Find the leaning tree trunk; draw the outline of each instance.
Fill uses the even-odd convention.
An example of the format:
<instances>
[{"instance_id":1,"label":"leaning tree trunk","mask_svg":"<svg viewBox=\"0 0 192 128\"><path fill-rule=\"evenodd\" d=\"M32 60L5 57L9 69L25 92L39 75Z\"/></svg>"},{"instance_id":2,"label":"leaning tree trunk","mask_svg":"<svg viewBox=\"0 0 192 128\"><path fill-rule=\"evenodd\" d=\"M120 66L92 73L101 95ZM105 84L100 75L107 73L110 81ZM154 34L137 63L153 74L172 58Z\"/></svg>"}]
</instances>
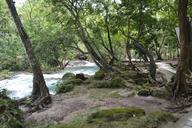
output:
<instances>
[{"instance_id":1,"label":"leaning tree trunk","mask_svg":"<svg viewBox=\"0 0 192 128\"><path fill-rule=\"evenodd\" d=\"M133 44L137 50L138 49L145 57L146 55L149 59L149 64L150 62L149 67L149 73L150 75L149 76L151 80L152 83L152 81L155 82L156 80L156 65L153 57L150 52L146 49L145 50L144 46L141 46L143 45L137 42L134 42Z\"/></svg>"},{"instance_id":2,"label":"leaning tree trunk","mask_svg":"<svg viewBox=\"0 0 192 128\"><path fill-rule=\"evenodd\" d=\"M144 57L142 58L146 61L148 61L148 57L149 59L149 70L148 68L149 72L149 77L151 81L151 82L156 83L156 66L155 61L152 55L149 51L148 49L147 49L140 43L135 39L132 37L129 38L133 40L133 44L136 49L142 53Z\"/></svg>"},{"instance_id":3,"label":"leaning tree trunk","mask_svg":"<svg viewBox=\"0 0 192 128\"><path fill-rule=\"evenodd\" d=\"M179 0L179 11L178 9L179 17L179 22L180 32L180 36L181 52L178 65L176 75L176 79L173 88L173 94L174 98L178 98L176 97L183 95L181 94L186 94L186 76L188 68L189 56L190 45L189 36L187 16L187 12L188 0Z\"/></svg>"},{"instance_id":4,"label":"leaning tree trunk","mask_svg":"<svg viewBox=\"0 0 192 128\"><path fill-rule=\"evenodd\" d=\"M51 100L49 92L44 79L40 66L36 57L34 54L32 47L31 41L30 41L29 37L25 31L22 23L15 7L13 0L6 0L7 4L14 21L18 31L21 39L24 46L30 62L31 68L32 66L33 76L33 87L32 96L33 100L39 101L40 104L40 102L44 104L45 103L50 103Z\"/></svg>"}]
</instances>

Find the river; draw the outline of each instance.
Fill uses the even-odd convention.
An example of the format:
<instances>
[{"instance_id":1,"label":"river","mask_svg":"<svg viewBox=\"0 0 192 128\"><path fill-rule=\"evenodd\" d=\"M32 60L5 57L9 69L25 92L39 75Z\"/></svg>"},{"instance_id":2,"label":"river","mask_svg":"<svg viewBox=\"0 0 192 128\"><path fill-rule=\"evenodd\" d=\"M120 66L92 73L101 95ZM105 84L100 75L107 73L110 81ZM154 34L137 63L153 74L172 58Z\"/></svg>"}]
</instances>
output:
<instances>
[{"instance_id":1,"label":"river","mask_svg":"<svg viewBox=\"0 0 192 128\"><path fill-rule=\"evenodd\" d=\"M6 89L8 92L8 96L13 99L19 99L30 95L32 91L32 82L33 76L31 73L25 72L20 72L22 73L18 73L10 78L0 81L0 89ZM55 89L57 81L62 78L62 76L66 73L70 72L75 74L80 73L86 74L89 75L94 75L98 68L95 64L87 61L76 61L72 62L71 66L67 67L63 70L59 71L56 73L48 74L44 74L44 77L47 85L51 94L55 94ZM158 66L157 70L158 70L166 75L166 77L168 80L169 81L174 73L175 73L175 70L168 64L164 62L159 62L155 64Z\"/></svg>"},{"instance_id":2,"label":"river","mask_svg":"<svg viewBox=\"0 0 192 128\"><path fill-rule=\"evenodd\" d=\"M30 95L32 91L32 82L33 76L31 73L25 72L20 72L22 73L18 73L10 78L0 81L0 89L6 89L8 92L8 96L13 99L18 99L23 98ZM55 90L56 84L59 79L61 79L64 74L69 72L74 74L83 73L87 75L94 75L98 68L95 64L90 62L84 61L82 65L82 63L78 63L77 65L67 67L63 70L59 71L56 73L48 74L44 74L44 77L47 85L51 94L55 94Z\"/></svg>"}]
</instances>

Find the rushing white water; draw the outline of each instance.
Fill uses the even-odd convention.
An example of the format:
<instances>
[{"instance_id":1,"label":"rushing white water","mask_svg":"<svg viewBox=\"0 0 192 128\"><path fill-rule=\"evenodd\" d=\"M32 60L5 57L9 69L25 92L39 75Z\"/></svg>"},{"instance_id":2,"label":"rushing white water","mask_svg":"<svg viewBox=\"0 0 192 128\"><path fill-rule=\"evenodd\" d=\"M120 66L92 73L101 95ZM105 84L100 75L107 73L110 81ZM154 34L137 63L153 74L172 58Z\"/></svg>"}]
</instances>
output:
<instances>
[{"instance_id":1,"label":"rushing white water","mask_svg":"<svg viewBox=\"0 0 192 128\"><path fill-rule=\"evenodd\" d=\"M19 99L30 95L32 91L32 81L33 77L31 73L20 73L14 76L9 79L7 79L0 81L0 88L8 90L9 93L8 96L14 99ZM62 70L59 72L52 74L44 74L44 77L47 85L49 89L51 94L55 94L55 87L57 82L65 73L70 72L75 74L82 73L89 75L94 75L94 74L98 69L98 67L93 63L87 62L85 61L83 65L81 64L67 67L66 69Z\"/></svg>"},{"instance_id":2,"label":"rushing white water","mask_svg":"<svg viewBox=\"0 0 192 128\"><path fill-rule=\"evenodd\" d=\"M8 93L9 97L10 97L14 99L19 99L30 95L32 91L32 81L33 77L31 73L18 73L17 75L13 76L9 79L7 79L0 81L0 89L4 89L8 90L9 94ZM82 73L89 75L94 75L94 74L98 69L98 67L93 63L85 61L72 61L67 68L56 73L50 74L44 74L44 77L47 85L49 89L51 94L55 94L55 87L57 82L65 73L70 72L75 74ZM175 69L170 66L170 65L163 62L158 62L160 63L156 63L158 67L158 71L159 70L168 76L165 78L169 78L170 79L172 75L176 73Z\"/></svg>"}]
</instances>

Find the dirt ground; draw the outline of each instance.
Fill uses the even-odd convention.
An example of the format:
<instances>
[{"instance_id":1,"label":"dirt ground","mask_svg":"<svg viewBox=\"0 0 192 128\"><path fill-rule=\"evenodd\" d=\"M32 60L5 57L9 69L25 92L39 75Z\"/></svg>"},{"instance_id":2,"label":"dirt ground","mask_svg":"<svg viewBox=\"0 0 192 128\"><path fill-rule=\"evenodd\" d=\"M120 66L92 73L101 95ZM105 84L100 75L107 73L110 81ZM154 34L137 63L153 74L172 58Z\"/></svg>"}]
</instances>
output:
<instances>
[{"instance_id":1,"label":"dirt ground","mask_svg":"<svg viewBox=\"0 0 192 128\"><path fill-rule=\"evenodd\" d=\"M45 109L31 114L28 114L25 119L27 121L43 122L47 123L62 122L68 121L74 117L79 115L83 113L85 113L96 110L101 109L117 107L125 107L132 106L139 107L143 108L146 112L150 112L154 111L163 110L170 104L165 100L152 97L142 97L138 96L122 97L114 98L110 96L115 92L122 92L122 90L125 92L129 90L117 89L88 89L81 87L77 87L74 91L69 93L58 95L52 96L53 102L52 104L48 106L49 107Z\"/></svg>"}]
</instances>

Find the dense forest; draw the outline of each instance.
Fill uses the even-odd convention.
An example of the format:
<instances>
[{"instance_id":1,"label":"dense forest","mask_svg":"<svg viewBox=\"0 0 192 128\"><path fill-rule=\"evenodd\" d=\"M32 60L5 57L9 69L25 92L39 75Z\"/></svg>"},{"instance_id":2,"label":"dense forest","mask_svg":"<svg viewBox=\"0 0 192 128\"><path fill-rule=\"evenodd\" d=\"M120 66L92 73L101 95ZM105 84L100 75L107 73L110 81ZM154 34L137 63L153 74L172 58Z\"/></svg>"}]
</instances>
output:
<instances>
[{"instance_id":1,"label":"dense forest","mask_svg":"<svg viewBox=\"0 0 192 128\"><path fill-rule=\"evenodd\" d=\"M78 0L26 0L20 4L16 4L21 0L0 0L0 127L5 128L116 128L192 128L192 122L186 122L192 118L186 116L185 112L191 113L192 95L192 29L192 4L190 0ZM53 75L61 73L62 77L54 78L54 82L50 85ZM23 95L29 83L30 91ZM23 87L18 85L23 81L27 81ZM13 81L23 74L17 82ZM15 96L18 89L20 97ZM86 67L86 63L93 65ZM184 122L179 122L184 118Z\"/></svg>"}]
</instances>

